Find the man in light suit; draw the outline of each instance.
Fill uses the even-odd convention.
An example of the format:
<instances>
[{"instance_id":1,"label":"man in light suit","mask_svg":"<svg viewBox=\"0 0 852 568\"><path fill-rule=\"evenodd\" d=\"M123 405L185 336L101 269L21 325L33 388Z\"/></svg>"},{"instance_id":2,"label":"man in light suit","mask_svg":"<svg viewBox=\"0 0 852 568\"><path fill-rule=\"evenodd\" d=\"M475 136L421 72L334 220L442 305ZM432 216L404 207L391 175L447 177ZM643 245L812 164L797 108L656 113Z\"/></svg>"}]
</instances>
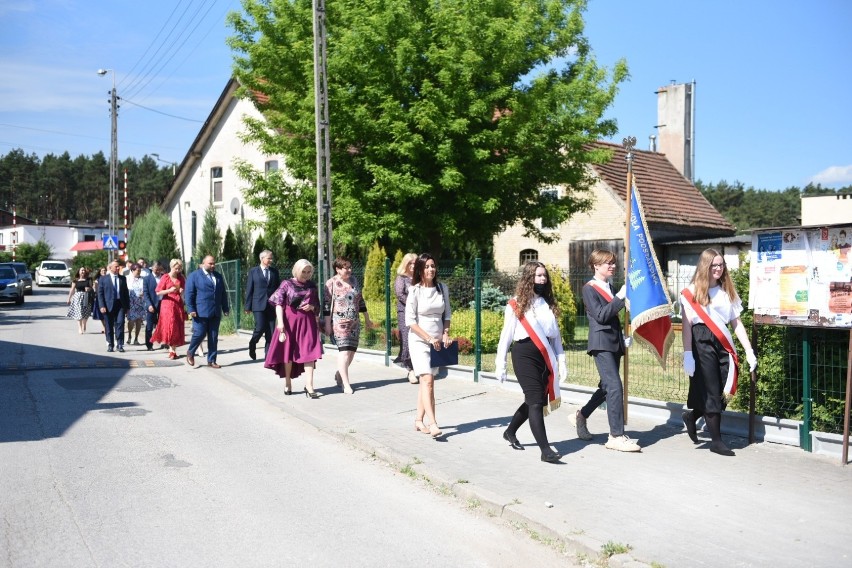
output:
<instances>
[{"instance_id":1,"label":"man in light suit","mask_svg":"<svg viewBox=\"0 0 852 568\"><path fill-rule=\"evenodd\" d=\"M156 294L156 289L163 272L163 267L159 261L155 261L152 266L152 270L145 276L143 276L143 295L146 311L145 344L148 351L153 351L153 346L151 339L154 328L158 322L158 314L160 302L162 297Z\"/></svg>"},{"instance_id":2,"label":"man in light suit","mask_svg":"<svg viewBox=\"0 0 852 568\"><path fill-rule=\"evenodd\" d=\"M270 265L273 260L273 253L269 250L263 250L259 256L259 265L251 269L248 274L244 306L245 313L253 313L254 319L254 330L249 343L249 355L252 360L256 360L256 346L261 336L265 338L265 354L268 350L276 320L275 310L268 303L269 297L276 291L280 284L280 278L278 270Z\"/></svg>"},{"instance_id":3,"label":"man in light suit","mask_svg":"<svg viewBox=\"0 0 852 568\"><path fill-rule=\"evenodd\" d=\"M101 312L106 318L106 338L109 352L113 352L116 345L118 352L124 352L124 327L125 315L130 306L130 299L126 279L121 273L121 264L115 259L109 266L108 273L100 278L98 284L98 300Z\"/></svg>"},{"instance_id":4,"label":"man in light suit","mask_svg":"<svg viewBox=\"0 0 852 568\"><path fill-rule=\"evenodd\" d=\"M188 364L194 367L194 358L195 352L206 335L208 342L207 362L209 367L216 369L220 368L216 361L217 355L218 335L222 314L229 315L230 310L227 292L224 279L221 274L215 271L215 259L208 254L203 260L200 268L189 275L186 285L185 298L188 312L192 319L192 334L186 358Z\"/></svg>"}]
</instances>

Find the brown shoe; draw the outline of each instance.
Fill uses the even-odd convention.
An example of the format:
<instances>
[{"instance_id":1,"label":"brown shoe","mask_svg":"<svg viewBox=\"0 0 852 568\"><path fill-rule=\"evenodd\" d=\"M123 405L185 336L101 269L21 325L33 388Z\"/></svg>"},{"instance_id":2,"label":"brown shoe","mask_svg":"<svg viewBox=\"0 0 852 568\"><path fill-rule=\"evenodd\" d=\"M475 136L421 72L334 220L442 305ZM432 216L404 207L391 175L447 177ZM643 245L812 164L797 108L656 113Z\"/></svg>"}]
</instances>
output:
<instances>
[{"instance_id":1,"label":"brown shoe","mask_svg":"<svg viewBox=\"0 0 852 568\"><path fill-rule=\"evenodd\" d=\"M214 362L210 362L212 363L208 363L208 367L215 369L220 369L221 367L220 365Z\"/></svg>"},{"instance_id":2,"label":"brown shoe","mask_svg":"<svg viewBox=\"0 0 852 568\"><path fill-rule=\"evenodd\" d=\"M187 364L194 367L195 365L194 356L187 352L186 356L186 360Z\"/></svg>"}]
</instances>

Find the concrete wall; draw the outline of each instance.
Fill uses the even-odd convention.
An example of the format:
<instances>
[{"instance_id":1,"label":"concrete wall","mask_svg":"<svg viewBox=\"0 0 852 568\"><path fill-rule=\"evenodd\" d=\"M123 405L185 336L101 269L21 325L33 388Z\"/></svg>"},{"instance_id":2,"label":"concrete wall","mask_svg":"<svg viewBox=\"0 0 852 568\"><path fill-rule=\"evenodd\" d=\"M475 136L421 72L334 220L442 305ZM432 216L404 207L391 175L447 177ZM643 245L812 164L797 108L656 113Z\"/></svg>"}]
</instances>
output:
<instances>
[{"instance_id":1,"label":"concrete wall","mask_svg":"<svg viewBox=\"0 0 852 568\"><path fill-rule=\"evenodd\" d=\"M521 265L520 252L526 249L538 250L538 257L541 262L558 265L564 269L569 269L569 243L573 241L623 239L625 234L625 211L622 203L606 184L598 180L589 191L594 205L590 211L576 214L553 232L559 236L559 240L551 244L545 244L523 235L524 229L520 224L512 226L494 238L494 254L497 269L503 271L514 271Z\"/></svg>"},{"instance_id":2,"label":"concrete wall","mask_svg":"<svg viewBox=\"0 0 852 568\"><path fill-rule=\"evenodd\" d=\"M256 210L246 204L243 193L247 183L238 177L233 165L236 158L249 162L262 173L267 161L277 160L280 169L284 168L284 156L269 156L261 152L256 146L244 144L239 137L246 131L242 119L247 116L262 119L261 115L250 101L232 98L222 118L216 126L206 145L201 151L201 156L193 165L170 210L165 212L172 218L178 243L186 260L192 256L192 213L196 213L196 242L201 239L204 214L213 196L210 176L211 168L222 167L222 200L215 203L220 231L223 237L229 227L233 228L242 220L263 222L266 218L262 211ZM233 198L239 199L240 207L235 214L230 208ZM195 267L186 267L189 271Z\"/></svg>"},{"instance_id":3,"label":"concrete wall","mask_svg":"<svg viewBox=\"0 0 852 568\"><path fill-rule=\"evenodd\" d=\"M657 102L658 106L657 119L658 151L664 154L676 169L688 179L691 179L691 168L689 164L690 108L690 100L692 88L692 84L679 84L662 87L657 91L658 97Z\"/></svg>"},{"instance_id":4,"label":"concrete wall","mask_svg":"<svg viewBox=\"0 0 852 568\"><path fill-rule=\"evenodd\" d=\"M813 196L801 197L801 222L802 226L822 225L841 224L849 223L852 218L852 194L843 194L839 195Z\"/></svg>"}]
</instances>

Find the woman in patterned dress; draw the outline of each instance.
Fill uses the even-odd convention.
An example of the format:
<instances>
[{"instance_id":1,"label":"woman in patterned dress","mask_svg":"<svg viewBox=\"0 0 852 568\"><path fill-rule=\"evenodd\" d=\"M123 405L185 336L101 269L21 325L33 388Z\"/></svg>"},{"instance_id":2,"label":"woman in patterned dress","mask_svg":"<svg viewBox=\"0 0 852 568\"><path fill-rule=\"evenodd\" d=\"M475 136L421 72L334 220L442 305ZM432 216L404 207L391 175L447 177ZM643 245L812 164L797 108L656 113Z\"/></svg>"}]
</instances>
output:
<instances>
[{"instance_id":1,"label":"woman in patterned dress","mask_svg":"<svg viewBox=\"0 0 852 568\"><path fill-rule=\"evenodd\" d=\"M409 289L411 285L417 253L409 253L404 255L397 270L397 275L394 286L395 294L397 301L397 318L400 341L400 353L393 362L407 369L409 382L416 385L419 380L413 371L408 342L408 327L405 320L405 312Z\"/></svg>"},{"instance_id":2,"label":"woman in patterned dress","mask_svg":"<svg viewBox=\"0 0 852 568\"><path fill-rule=\"evenodd\" d=\"M156 289L156 294L162 297L159 309L159 319L151 339L152 343L156 342L168 345L168 359L177 359L176 348L185 344L185 328L186 314L183 296L185 285L185 279L182 273L183 269L182 261L173 258L170 262L170 272L162 276Z\"/></svg>"},{"instance_id":3,"label":"woman in patterned dress","mask_svg":"<svg viewBox=\"0 0 852 568\"><path fill-rule=\"evenodd\" d=\"M338 349L338 370L335 375L335 380L344 393L350 394L354 392L351 386L348 371L358 346L360 333L360 313L364 314L365 324L368 328L372 327L360 286L352 274L351 262L347 258L339 257L332 263L337 274L326 282L325 287L323 313L325 321L325 334L333 337Z\"/></svg>"},{"instance_id":4,"label":"woman in patterned dress","mask_svg":"<svg viewBox=\"0 0 852 568\"><path fill-rule=\"evenodd\" d=\"M285 396L292 393L292 379L305 373L305 395L313 399L319 398L313 387L313 380L316 361L322 356L322 348L319 338L318 320L319 312L319 301L317 285L311 280L313 273L313 266L307 259L299 259L293 267L293 278L282 281L278 289L269 299L269 304L275 306L276 318L276 326L271 339L264 366L275 371L277 375L285 379Z\"/></svg>"},{"instance_id":5,"label":"woman in patterned dress","mask_svg":"<svg viewBox=\"0 0 852 568\"><path fill-rule=\"evenodd\" d=\"M78 324L78 333L82 334L86 332L87 319L92 315L92 306L89 299L92 284L88 272L85 267L81 267L78 271L77 277L70 289L67 302L69 307L66 317L76 320Z\"/></svg>"},{"instance_id":6,"label":"woman in patterned dress","mask_svg":"<svg viewBox=\"0 0 852 568\"><path fill-rule=\"evenodd\" d=\"M133 341L133 345L140 345L139 340L139 334L142 328L142 324L146 314L146 310L144 298L144 281L141 275L142 265L135 263L131 265L130 275L127 278L127 285L130 298L130 308L127 315L128 325L128 334L127 343L130 344L131 337L135 333Z\"/></svg>"}]
</instances>

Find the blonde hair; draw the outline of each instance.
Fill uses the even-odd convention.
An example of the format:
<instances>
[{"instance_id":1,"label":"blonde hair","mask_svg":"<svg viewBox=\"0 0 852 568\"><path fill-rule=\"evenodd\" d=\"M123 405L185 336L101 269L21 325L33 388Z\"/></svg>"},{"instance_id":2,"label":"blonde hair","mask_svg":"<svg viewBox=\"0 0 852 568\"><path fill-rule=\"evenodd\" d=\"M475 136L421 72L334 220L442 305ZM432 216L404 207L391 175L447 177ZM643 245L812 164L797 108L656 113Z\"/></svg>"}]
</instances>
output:
<instances>
[{"instance_id":1,"label":"blonde hair","mask_svg":"<svg viewBox=\"0 0 852 568\"><path fill-rule=\"evenodd\" d=\"M181 260L176 258L175 259L171 259L169 263L170 269L172 269L177 265L183 268L183 264Z\"/></svg>"},{"instance_id":2,"label":"blonde hair","mask_svg":"<svg viewBox=\"0 0 852 568\"><path fill-rule=\"evenodd\" d=\"M301 273L302 273L304 269L310 267L313 272L313 266L311 262L306 259L300 259L293 265L292 273L294 278L298 278Z\"/></svg>"},{"instance_id":3,"label":"blonde hair","mask_svg":"<svg viewBox=\"0 0 852 568\"><path fill-rule=\"evenodd\" d=\"M398 275L405 275L407 272L407 267L409 263L416 261L417 257L417 253L408 253L403 256L401 261L396 271Z\"/></svg>"},{"instance_id":4,"label":"blonde hair","mask_svg":"<svg viewBox=\"0 0 852 568\"><path fill-rule=\"evenodd\" d=\"M715 249L709 248L701 253L696 269L691 281L694 286L694 298L699 305L706 306L710 304L709 291L711 276L711 265L716 256L722 257L724 263L724 258L722 254ZM727 294L731 302L736 301L739 297L726 265L723 268L723 272L719 279L719 285Z\"/></svg>"}]
</instances>

